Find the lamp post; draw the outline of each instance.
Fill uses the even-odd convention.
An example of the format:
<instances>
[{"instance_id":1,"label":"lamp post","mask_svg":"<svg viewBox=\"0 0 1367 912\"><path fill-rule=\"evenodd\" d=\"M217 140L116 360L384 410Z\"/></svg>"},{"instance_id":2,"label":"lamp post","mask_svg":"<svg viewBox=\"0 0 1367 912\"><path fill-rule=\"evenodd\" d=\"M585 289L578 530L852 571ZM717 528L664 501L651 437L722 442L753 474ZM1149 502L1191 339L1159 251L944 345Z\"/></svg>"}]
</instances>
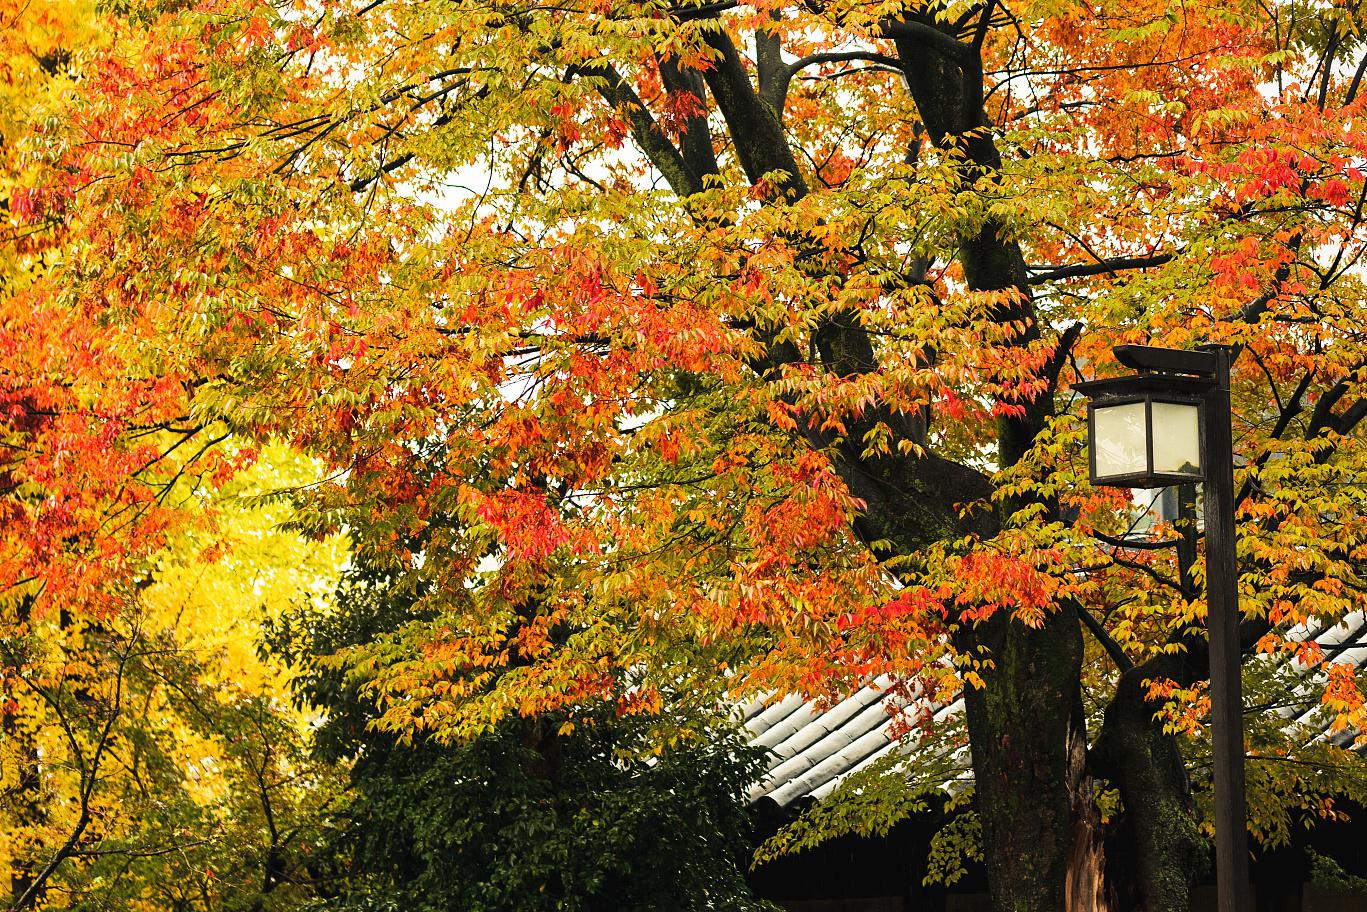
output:
<instances>
[{"instance_id":1,"label":"lamp post","mask_svg":"<svg viewBox=\"0 0 1367 912\"><path fill-rule=\"evenodd\" d=\"M1232 354L1228 346L1208 345L1193 351L1126 345L1113 349L1119 362L1139 372L1131 376L1080 383L1076 388L1091 398L1088 409L1091 480L1093 484L1137 489L1204 482L1206 582L1210 660L1217 889L1219 912L1247 912L1250 908L1245 799L1244 754L1234 512L1233 455L1229 377Z\"/></svg>"}]
</instances>

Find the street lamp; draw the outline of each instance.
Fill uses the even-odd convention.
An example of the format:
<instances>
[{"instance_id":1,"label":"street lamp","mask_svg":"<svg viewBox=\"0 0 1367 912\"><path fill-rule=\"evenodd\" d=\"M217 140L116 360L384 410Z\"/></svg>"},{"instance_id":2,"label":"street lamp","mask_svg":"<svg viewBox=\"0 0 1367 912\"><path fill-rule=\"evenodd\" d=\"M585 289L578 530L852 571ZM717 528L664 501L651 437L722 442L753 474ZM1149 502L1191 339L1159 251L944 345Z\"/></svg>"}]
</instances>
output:
<instances>
[{"instance_id":1,"label":"street lamp","mask_svg":"<svg viewBox=\"0 0 1367 912\"><path fill-rule=\"evenodd\" d=\"M1246 912L1250 909L1244 775L1244 746L1234 513L1233 456L1229 374L1233 353L1227 346L1207 345L1192 351L1122 344L1113 350L1119 362L1139 372L1132 376L1079 383L1075 388L1091 398L1088 408L1091 483L1098 485L1128 488L1147 488L1203 482L1206 543L1206 587L1210 654L1217 891L1219 912Z\"/></svg>"},{"instance_id":2,"label":"street lamp","mask_svg":"<svg viewBox=\"0 0 1367 912\"><path fill-rule=\"evenodd\" d=\"M1081 385L1094 399L1089 405L1090 476L1094 484L1132 488L1150 488L1197 483L1203 479L1203 455L1201 451L1202 380L1149 373Z\"/></svg>"}]
</instances>

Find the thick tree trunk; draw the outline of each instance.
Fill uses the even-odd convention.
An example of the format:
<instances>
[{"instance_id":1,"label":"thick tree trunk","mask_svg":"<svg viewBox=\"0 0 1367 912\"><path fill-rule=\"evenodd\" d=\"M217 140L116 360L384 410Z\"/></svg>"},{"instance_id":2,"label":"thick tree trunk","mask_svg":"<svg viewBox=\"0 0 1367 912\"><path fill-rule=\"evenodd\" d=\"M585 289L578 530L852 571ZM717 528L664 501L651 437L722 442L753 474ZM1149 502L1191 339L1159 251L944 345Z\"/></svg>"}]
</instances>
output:
<instances>
[{"instance_id":1,"label":"thick tree trunk","mask_svg":"<svg viewBox=\"0 0 1367 912\"><path fill-rule=\"evenodd\" d=\"M1145 699L1147 679L1171 676L1147 665L1125 671L1106 712L1102 730L1093 751L1093 767L1119 789L1124 810L1109 845L1110 871L1108 886L1121 908L1160 912L1187 912L1192 882L1206 869L1208 848L1195 823L1185 766L1174 737L1165 733L1153 716L1159 708Z\"/></svg>"},{"instance_id":2,"label":"thick tree trunk","mask_svg":"<svg viewBox=\"0 0 1367 912\"><path fill-rule=\"evenodd\" d=\"M1086 771L1087 737L1080 697L1082 641L1076 605L1061 602L1040 629L1029 628L1001 610L988 621L966 629L959 637L961 652L991 661L981 670L982 687L966 687L967 724L975 774L977 809L982 824L984 856L993 910L999 912L1092 911L1104 908L1104 868L1100 825ZM891 23L888 27L906 68L908 86L932 141L942 145L961 144L966 154L964 186L999 170L1000 156L986 126L979 46L921 38L932 21ZM969 287L975 290L1015 290L1018 294L995 315L1001 322L1025 326L1017 344L1030 345L1041 338L1021 247L990 221L962 242L959 255ZM1046 393L1027 405L1025 415L999 419L997 460L1005 468L1022 459L1053 412L1052 397ZM1024 504L1002 504L1005 516ZM1057 505L1049 502L1047 512L1057 515Z\"/></svg>"},{"instance_id":3,"label":"thick tree trunk","mask_svg":"<svg viewBox=\"0 0 1367 912\"><path fill-rule=\"evenodd\" d=\"M976 785L977 810L982 824L984 857L993 909L1002 912L1056 912L1063 909L1093 910L1099 861L1095 831L1085 822L1092 809L1080 752L1085 751L1085 733L1076 699L1082 648L1080 630L1071 610L1064 606L1039 629L1028 628L1001 612L972 630L972 642L964 646L972 654L991 656L992 666L982 674L984 686L965 688L967 720ZM1084 867L1070 873L1069 860L1077 859Z\"/></svg>"},{"instance_id":4,"label":"thick tree trunk","mask_svg":"<svg viewBox=\"0 0 1367 912\"><path fill-rule=\"evenodd\" d=\"M1095 801L1093 781L1088 771L1088 743L1082 708L1078 706L1075 712L1075 722L1069 729L1069 773L1071 833L1069 855L1066 863L1065 908L1069 912L1105 912L1113 907L1107 887L1104 830Z\"/></svg>"},{"instance_id":5,"label":"thick tree trunk","mask_svg":"<svg viewBox=\"0 0 1367 912\"><path fill-rule=\"evenodd\" d=\"M1208 865L1208 846L1196 827L1186 769L1175 736L1165 733L1155 716L1161 706L1146 700L1147 681L1167 678L1188 686L1204 676L1207 659L1204 640L1190 639L1179 652L1157 655L1140 666L1123 669L1092 752L1092 769L1110 780L1120 792L1124 810L1110 838L1111 875L1107 886L1121 908L1159 912L1186 912L1191 886ZM1192 572L1197 556L1195 492L1191 486L1179 489L1183 517L1178 555L1180 581L1187 599L1200 596Z\"/></svg>"}]
</instances>

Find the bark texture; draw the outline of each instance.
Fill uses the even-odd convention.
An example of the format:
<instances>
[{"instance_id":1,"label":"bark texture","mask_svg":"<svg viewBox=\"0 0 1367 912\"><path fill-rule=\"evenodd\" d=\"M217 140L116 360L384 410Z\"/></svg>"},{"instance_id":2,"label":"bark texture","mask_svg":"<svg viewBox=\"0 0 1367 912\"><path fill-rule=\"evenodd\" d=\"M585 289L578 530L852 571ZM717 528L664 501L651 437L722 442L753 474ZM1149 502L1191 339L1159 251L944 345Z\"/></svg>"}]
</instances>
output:
<instances>
[{"instance_id":1,"label":"bark texture","mask_svg":"<svg viewBox=\"0 0 1367 912\"><path fill-rule=\"evenodd\" d=\"M1042 629L1031 631L1001 612L966 635L965 650L990 657L994 667L983 673L984 687L966 689L967 721L975 777L977 809L982 825L984 855L993 909L1014 912L1090 907L1069 905L1069 863L1076 843L1092 846L1095 836L1089 828L1077 829L1072 782L1082 771L1076 755L1080 739L1085 740L1075 699L1082 644L1076 620L1065 607L1050 617ZM1094 890L1079 871L1077 892ZM1094 852L1085 854L1087 865L1097 864Z\"/></svg>"},{"instance_id":2,"label":"bark texture","mask_svg":"<svg viewBox=\"0 0 1367 912\"><path fill-rule=\"evenodd\" d=\"M1094 767L1118 788L1125 809L1110 843L1114 871L1108 884L1119 908L1164 912L1185 912L1189 907L1191 884L1207 865L1207 844L1196 827L1186 769L1174 737L1164 732L1154 716L1159 707L1146 700L1146 681L1158 678L1191 679L1190 663L1183 658L1164 656L1123 673L1106 713L1093 753Z\"/></svg>"}]
</instances>

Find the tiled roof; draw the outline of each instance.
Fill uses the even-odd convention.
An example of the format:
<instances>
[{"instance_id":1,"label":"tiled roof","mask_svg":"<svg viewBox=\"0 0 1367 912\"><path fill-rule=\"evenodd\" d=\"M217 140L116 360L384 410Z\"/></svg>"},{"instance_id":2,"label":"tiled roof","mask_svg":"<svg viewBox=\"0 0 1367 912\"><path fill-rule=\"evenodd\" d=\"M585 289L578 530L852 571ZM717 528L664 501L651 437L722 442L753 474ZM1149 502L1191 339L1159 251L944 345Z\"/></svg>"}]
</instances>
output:
<instances>
[{"instance_id":1,"label":"tiled roof","mask_svg":"<svg viewBox=\"0 0 1367 912\"><path fill-rule=\"evenodd\" d=\"M1367 612L1357 611L1346 616L1339 622L1329 625L1316 625L1299 627L1291 633L1293 638L1313 639L1322 648L1325 661L1350 664L1361 668L1367 665ZM1294 686L1287 695L1288 700L1276 710L1291 722L1317 729L1320 737L1330 738L1341 745L1347 745L1358 733L1348 729L1331 735L1329 731L1334 717L1321 709L1315 697L1296 694ZM1290 666L1298 672L1303 667L1294 661Z\"/></svg>"},{"instance_id":2,"label":"tiled roof","mask_svg":"<svg viewBox=\"0 0 1367 912\"><path fill-rule=\"evenodd\" d=\"M772 751L771 765L764 779L749 790L751 802L766 797L785 807L802 798L822 799L833 791L849 775L898 748L900 743L890 733L897 716L909 710L895 703L885 692L892 681L883 678L823 712L814 704L791 695L771 703L767 698L757 699L741 711L752 744ZM932 710L940 720L961 711L962 701L942 708L915 706L918 711Z\"/></svg>"},{"instance_id":3,"label":"tiled roof","mask_svg":"<svg viewBox=\"0 0 1367 912\"><path fill-rule=\"evenodd\" d=\"M755 700L741 710L741 717L751 736L750 743L771 750L772 758L766 777L749 791L751 802L767 797L783 808L805 798L819 800L830 794L845 778L894 750L903 749L889 734L895 716L906 709L892 704L886 692L891 680L881 679L825 711L793 694L776 700L771 695ZM1290 636L1313 638L1323 648L1326 660L1367 666L1367 614L1359 610L1335 625L1297 628ZM1317 737L1327 737L1331 718L1321 711L1314 696L1299 699L1293 687L1286 702L1278 710L1290 723L1306 725L1321 732ZM945 706L916 707L919 711L932 710L936 722L962 712L962 699ZM1356 733L1349 731L1332 736L1336 742L1346 744Z\"/></svg>"}]
</instances>

